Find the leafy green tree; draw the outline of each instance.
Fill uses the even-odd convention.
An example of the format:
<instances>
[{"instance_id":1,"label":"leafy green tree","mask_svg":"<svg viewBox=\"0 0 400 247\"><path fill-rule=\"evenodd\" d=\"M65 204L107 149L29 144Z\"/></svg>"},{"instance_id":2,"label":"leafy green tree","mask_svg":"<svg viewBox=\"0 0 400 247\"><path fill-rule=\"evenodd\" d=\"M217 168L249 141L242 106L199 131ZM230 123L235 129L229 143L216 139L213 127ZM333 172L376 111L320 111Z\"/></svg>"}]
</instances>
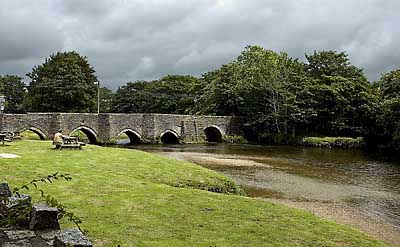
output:
<instances>
[{"instance_id":1,"label":"leafy green tree","mask_svg":"<svg viewBox=\"0 0 400 247\"><path fill-rule=\"evenodd\" d=\"M242 99L239 93L239 73L240 71L237 63L233 62L220 67L220 69L204 74L197 86L198 92L195 96L195 103L193 110L196 114L225 115L242 115L238 108L242 103Z\"/></svg>"},{"instance_id":2,"label":"leafy green tree","mask_svg":"<svg viewBox=\"0 0 400 247\"><path fill-rule=\"evenodd\" d=\"M109 89L106 87L100 87L99 91L100 95L100 112L105 113L111 112L112 110L114 97L114 93Z\"/></svg>"},{"instance_id":3,"label":"leafy green tree","mask_svg":"<svg viewBox=\"0 0 400 247\"><path fill-rule=\"evenodd\" d=\"M150 95L145 91L146 81L138 81L136 82L129 82L125 85L118 88L115 94L112 108L114 112L125 113L138 113L142 112L149 107L149 102L148 100L151 95Z\"/></svg>"},{"instance_id":4,"label":"leafy green tree","mask_svg":"<svg viewBox=\"0 0 400 247\"><path fill-rule=\"evenodd\" d=\"M307 61L306 68L309 76L316 81L316 85L310 90L315 96L315 100L312 106L316 112L316 117L313 123L314 131L322 134L331 135L345 135L356 136L368 134L368 127L374 120L374 113L377 102L377 98L373 93L372 87L364 75L362 70L352 65L349 60L347 54L330 51L320 51L310 55L306 55Z\"/></svg>"},{"instance_id":5,"label":"leafy green tree","mask_svg":"<svg viewBox=\"0 0 400 247\"><path fill-rule=\"evenodd\" d=\"M149 99L151 102L150 112L165 113L184 114L188 113L193 106L194 102L194 97L192 87L196 85L198 79L192 76L174 75L169 75L157 80L146 84L146 89L153 97Z\"/></svg>"},{"instance_id":6,"label":"leafy green tree","mask_svg":"<svg viewBox=\"0 0 400 247\"><path fill-rule=\"evenodd\" d=\"M246 125L250 130L250 134L255 138L260 135L274 135L274 133L295 136L296 126L308 123L314 114L312 110L308 109L312 96L308 89L312 82L308 77L303 64L284 53L277 53L258 46L248 46L235 61L223 66L219 69L205 74L201 79L203 87L201 92L197 97L197 112L206 114L227 115L238 115L246 118Z\"/></svg>"},{"instance_id":7,"label":"leafy green tree","mask_svg":"<svg viewBox=\"0 0 400 247\"><path fill-rule=\"evenodd\" d=\"M115 99L113 106L114 111L119 112L127 113L131 112L138 113L146 112L151 113L180 114L185 114L190 112L194 104L194 91L192 88L197 85L198 79L192 76L173 75L169 75L158 80L149 82L143 81L133 82L129 82L124 86L120 87L115 94Z\"/></svg>"},{"instance_id":8,"label":"leafy green tree","mask_svg":"<svg viewBox=\"0 0 400 247\"><path fill-rule=\"evenodd\" d=\"M366 79L363 73L363 70L351 64L347 54L344 52L339 53L335 51L314 51L313 55L305 55L307 62L307 70L313 78L322 79L322 77L331 76L339 76L350 79L352 78L357 79L361 78L365 80Z\"/></svg>"},{"instance_id":9,"label":"leafy green tree","mask_svg":"<svg viewBox=\"0 0 400 247\"><path fill-rule=\"evenodd\" d=\"M242 97L244 100L241 110L248 119L248 124L252 126L265 141L280 142L293 142L296 135L296 131L306 127L315 116L315 109L311 108L314 98L311 89L314 85L315 81L307 75L304 64L295 59L290 58L287 54L283 52L279 54L261 47L254 46L250 46L239 56L238 61L242 69Z\"/></svg>"},{"instance_id":10,"label":"leafy green tree","mask_svg":"<svg viewBox=\"0 0 400 247\"><path fill-rule=\"evenodd\" d=\"M5 109L4 109L6 113L22 113L26 111L23 104L26 93L26 87L21 78L17 76L13 75L6 75L4 76L0 76L0 94L5 96Z\"/></svg>"},{"instance_id":11,"label":"leafy green tree","mask_svg":"<svg viewBox=\"0 0 400 247\"><path fill-rule=\"evenodd\" d=\"M28 90L28 95L27 100L30 111L59 112L90 112L95 110L97 95L97 91L95 71L88 62L86 58L73 51L71 52L59 52L48 57L43 64L34 67L27 75L31 80Z\"/></svg>"},{"instance_id":12,"label":"leafy green tree","mask_svg":"<svg viewBox=\"0 0 400 247\"><path fill-rule=\"evenodd\" d=\"M377 90L381 100L379 109L378 124L381 128L379 132L382 132L383 140L384 144L388 144L395 148L395 149L399 149L400 141L400 68L384 74L377 83Z\"/></svg>"}]
</instances>

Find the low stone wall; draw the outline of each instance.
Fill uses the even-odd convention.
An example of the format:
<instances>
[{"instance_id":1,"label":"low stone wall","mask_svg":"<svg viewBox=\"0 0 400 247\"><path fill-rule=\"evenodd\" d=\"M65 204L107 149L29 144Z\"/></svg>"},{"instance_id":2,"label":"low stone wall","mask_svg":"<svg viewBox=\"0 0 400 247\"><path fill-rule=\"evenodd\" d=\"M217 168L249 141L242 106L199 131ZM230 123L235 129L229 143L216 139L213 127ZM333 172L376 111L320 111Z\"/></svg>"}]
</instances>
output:
<instances>
[{"instance_id":1,"label":"low stone wall","mask_svg":"<svg viewBox=\"0 0 400 247\"><path fill-rule=\"evenodd\" d=\"M48 246L63 247L69 246L90 247L93 245L86 236L78 229L66 229L60 230L60 225L58 221L58 209L50 207L45 204L35 204L32 208L27 224L20 224L6 228L0 228L0 247L46 247ZM21 210L21 212L26 212L23 210L30 210L31 206L31 197L28 195L17 195L13 196L7 183L0 183L0 206L7 208L8 212ZM1 214L0 210L0 219L5 219L9 216Z\"/></svg>"}]
</instances>

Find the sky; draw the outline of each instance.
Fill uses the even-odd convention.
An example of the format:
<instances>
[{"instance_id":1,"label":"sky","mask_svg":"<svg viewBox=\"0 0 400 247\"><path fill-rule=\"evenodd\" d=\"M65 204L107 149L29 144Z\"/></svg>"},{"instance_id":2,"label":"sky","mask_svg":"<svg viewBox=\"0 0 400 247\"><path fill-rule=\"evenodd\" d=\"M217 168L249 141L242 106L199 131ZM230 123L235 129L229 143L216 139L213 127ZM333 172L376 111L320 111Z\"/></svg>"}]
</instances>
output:
<instances>
[{"instance_id":1,"label":"sky","mask_svg":"<svg viewBox=\"0 0 400 247\"><path fill-rule=\"evenodd\" d=\"M10 74L22 76L27 81L26 73L31 71L33 66L40 64L53 53L60 51L75 51L88 58L89 63L93 66L102 85L114 89L129 81L157 79L169 74L187 74L199 76L235 59L247 45L259 45L277 52L284 51L293 57L304 60L304 54L309 54L316 50L326 50L345 51L353 64L363 69L367 77L372 81L378 79L381 74L400 67L400 0L394 0L215 0L34 0L1 0L0 17L0 75Z\"/></svg>"}]
</instances>

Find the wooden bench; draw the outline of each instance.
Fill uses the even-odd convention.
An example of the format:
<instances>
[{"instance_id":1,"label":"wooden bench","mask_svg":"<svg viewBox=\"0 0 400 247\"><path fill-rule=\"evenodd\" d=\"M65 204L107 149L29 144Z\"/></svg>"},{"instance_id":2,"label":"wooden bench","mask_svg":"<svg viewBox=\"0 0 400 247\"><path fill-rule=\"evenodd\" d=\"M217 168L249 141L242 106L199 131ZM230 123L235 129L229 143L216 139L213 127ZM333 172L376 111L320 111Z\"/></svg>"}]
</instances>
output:
<instances>
[{"instance_id":1,"label":"wooden bench","mask_svg":"<svg viewBox=\"0 0 400 247\"><path fill-rule=\"evenodd\" d=\"M85 143L81 142L79 142L77 137L64 136L62 137L63 141L60 146L59 149L61 150L63 148L75 148L82 149L82 147L86 145Z\"/></svg>"}]
</instances>

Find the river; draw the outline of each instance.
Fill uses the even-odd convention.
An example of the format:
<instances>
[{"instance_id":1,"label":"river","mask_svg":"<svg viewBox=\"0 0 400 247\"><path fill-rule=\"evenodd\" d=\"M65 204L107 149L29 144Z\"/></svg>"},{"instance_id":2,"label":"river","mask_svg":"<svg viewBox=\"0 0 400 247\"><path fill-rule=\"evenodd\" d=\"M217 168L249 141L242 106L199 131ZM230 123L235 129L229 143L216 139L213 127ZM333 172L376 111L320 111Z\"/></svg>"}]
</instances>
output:
<instances>
[{"instance_id":1,"label":"river","mask_svg":"<svg viewBox=\"0 0 400 247\"><path fill-rule=\"evenodd\" d=\"M261 198L278 203L307 210L323 217L354 226L374 236L400 246L400 162L392 162L386 161L381 157L355 149L343 150L282 146L274 146L223 144L215 144L201 145L194 144L190 145L124 145L124 147L132 148L193 162L225 174L244 188L248 196Z\"/></svg>"}]
</instances>

